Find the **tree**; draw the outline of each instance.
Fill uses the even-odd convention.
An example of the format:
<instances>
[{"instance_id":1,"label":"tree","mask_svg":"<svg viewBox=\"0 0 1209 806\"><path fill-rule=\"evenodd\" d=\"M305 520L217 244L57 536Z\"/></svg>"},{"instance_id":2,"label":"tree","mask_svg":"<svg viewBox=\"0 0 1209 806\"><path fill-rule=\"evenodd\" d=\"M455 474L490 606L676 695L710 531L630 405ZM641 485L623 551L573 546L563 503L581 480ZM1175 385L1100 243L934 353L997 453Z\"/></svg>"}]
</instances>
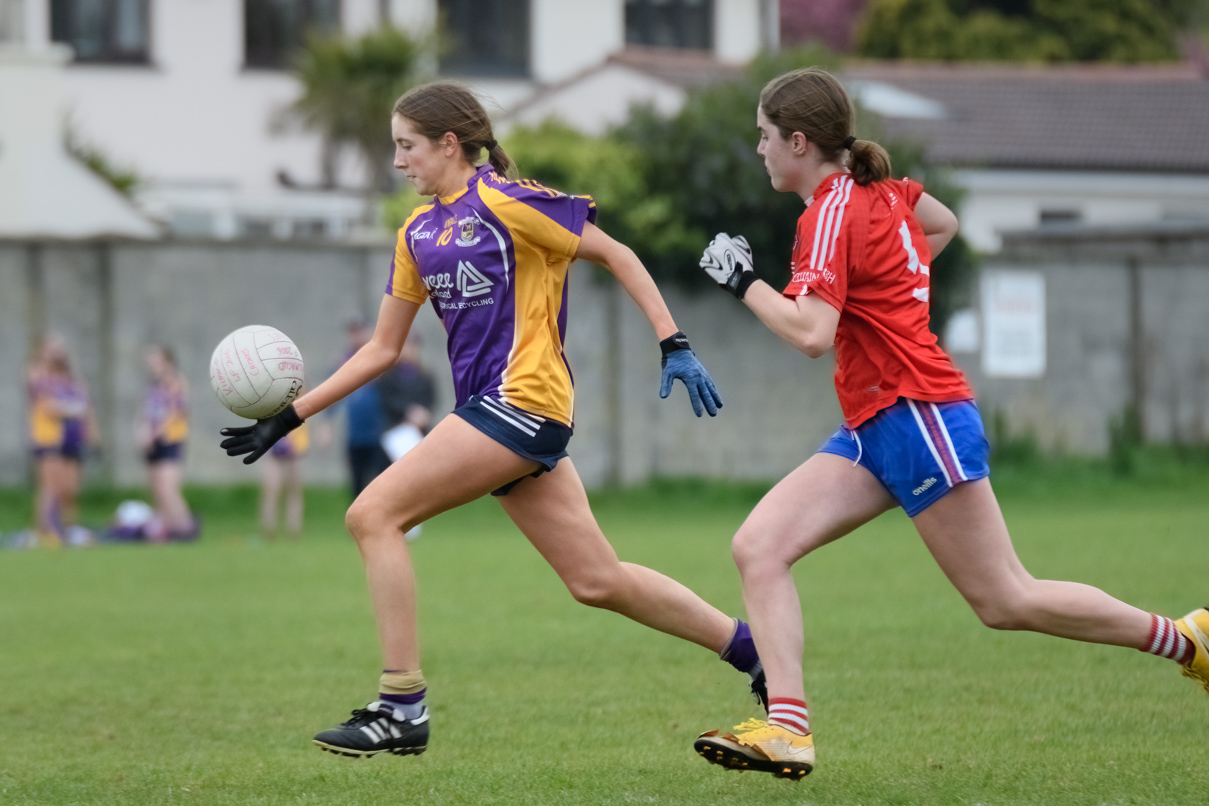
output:
<instances>
[{"instance_id":1,"label":"tree","mask_svg":"<svg viewBox=\"0 0 1209 806\"><path fill-rule=\"evenodd\" d=\"M1177 32L1190 18L1195 0L871 0L859 37L860 55L878 58L980 61L1087 61L1148 62L1178 59Z\"/></svg>"},{"instance_id":2,"label":"tree","mask_svg":"<svg viewBox=\"0 0 1209 806\"><path fill-rule=\"evenodd\" d=\"M393 145L389 133L389 119L393 104L399 96L422 79L421 68L430 45L393 28L384 27L356 39L312 34L296 66L295 73L303 86L303 95L289 108L289 116L323 135L329 155L337 146L350 145L356 148L364 160L370 175L369 191L390 192L396 186L392 162ZM324 165L325 185L334 186L333 163L327 158Z\"/></svg>"}]
</instances>

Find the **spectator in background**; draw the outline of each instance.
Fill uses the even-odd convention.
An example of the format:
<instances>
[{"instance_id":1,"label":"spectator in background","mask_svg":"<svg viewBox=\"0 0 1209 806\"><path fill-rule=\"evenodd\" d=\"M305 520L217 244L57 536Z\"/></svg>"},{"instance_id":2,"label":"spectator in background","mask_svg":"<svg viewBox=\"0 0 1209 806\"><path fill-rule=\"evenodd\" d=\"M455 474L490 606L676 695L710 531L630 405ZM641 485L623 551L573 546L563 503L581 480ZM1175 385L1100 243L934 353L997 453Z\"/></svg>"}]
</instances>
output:
<instances>
[{"instance_id":1,"label":"spectator in background","mask_svg":"<svg viewBox=\"0 0 1209 806\"><path fill-rule=\"evenodd\" d=\"M75 544L89 542L87 532L76 525L76 501L79 491L82 460L86 448L97 443L99 435L86 384L75 374L65 340L57 334L49 334L44 337L28 369L27 376L30 439L36 466L36 534L39 545L58 546L65 542Z\"/></svg>"},{"instance_id":2,"label":"spectator in background","mask_svg":"<svg viewBox=\"0 0 1209 806\"><path fill-rule=\"evenodd\" d=\"M392 450L392 435L401 431L414 431L414 436L407 441L416 442L428 431L431 424L435 395L432 377L422 362L422 337L413 331L405 342L396 366L382 375L376 382L383 409L387 429L383 436L382 443L390 461L395 461L406 451L398 452Z\"/></svg>"},{"instance_id":3,"label":"spectator in background","mask_svg":"<svg viewBox=\"0 0 1209 806\"><path fill-rule=\"evenodd\" d=\"M432 376L422 364L422 339L418 333L411 333L405 342L396 366L379 377L375 384L378 388L388 429L382 435L381 444L391 463L396 461L418 444L430 427L435 396ZM422 525L418 524L404 534L408 540L415 540L421 533Z\"/></svg>"},{"instance_id":4,"label":"spectator in background","mask_svg":"<svg viewBox=\"0 0 1209 806\"><path fill-rule=\"evenodd\" d=\"M262 481L260 505L260 517L262 532L266 539L273 540L277 537L279 518L279 501L284 491L284 518L286 534L295 541L300 538L303 524L304 502L301 468L301 462L309 446L309 435L305 424L275 444L262 464Z\"/></svg>"},{"instance_id":5,"label":"spectator in background","mask_svg":"<svg viewBox=\"0 0 1209 806\"><path fill-rule=\"evenodd\" d=\"M318 435L320 446L326 446L331 440L331 418L341 411L347 414L346 454L350 473L351 492L354 500L361 491L389 465L390 461L381 445L381 439L386 427L386 421L377 384L365 384L328 410L330 414ZM373 331L370 323L360 318L349 321L346 326L348 348L341 360L341 366L369 341Z\"/></svg>"},{"instance_id":6,"label":"spectator in background","mask_svg":"<svg viewBox=\"0 0 1209 806\"><path fill-rule=\"evenodd\" d=\"M178 368L173 350L165 346L153 346L146 352L146 362L151 382L145 394L141 416L136 426L136 439L148 466L149 482L154 500L155 516L145 529L145 536L151 543L196 538L195 520L182 494L184 449L188 431L188 384Z\"/></svg>"}]
</instances>

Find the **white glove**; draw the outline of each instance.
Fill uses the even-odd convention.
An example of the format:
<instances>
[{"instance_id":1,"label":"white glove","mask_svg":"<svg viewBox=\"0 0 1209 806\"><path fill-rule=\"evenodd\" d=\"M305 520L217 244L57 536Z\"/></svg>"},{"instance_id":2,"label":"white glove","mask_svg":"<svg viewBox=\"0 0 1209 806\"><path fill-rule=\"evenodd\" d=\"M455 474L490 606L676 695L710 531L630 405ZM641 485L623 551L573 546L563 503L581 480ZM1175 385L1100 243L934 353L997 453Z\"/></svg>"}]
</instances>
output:
<instances>
[{"instance_id":1,"label":"white glove","mask_svg":"<svg viewBox=\"0 0 1209 806\"><path fill-rule=\"evenodd\" d=\"M699 264L713 280L741 300L747 289L757 278L753 270L753 260L751 248L744 237L738 236L732 237L725 233L719 233L704 251L702 258Z\"/></svg>"}]
</instances>

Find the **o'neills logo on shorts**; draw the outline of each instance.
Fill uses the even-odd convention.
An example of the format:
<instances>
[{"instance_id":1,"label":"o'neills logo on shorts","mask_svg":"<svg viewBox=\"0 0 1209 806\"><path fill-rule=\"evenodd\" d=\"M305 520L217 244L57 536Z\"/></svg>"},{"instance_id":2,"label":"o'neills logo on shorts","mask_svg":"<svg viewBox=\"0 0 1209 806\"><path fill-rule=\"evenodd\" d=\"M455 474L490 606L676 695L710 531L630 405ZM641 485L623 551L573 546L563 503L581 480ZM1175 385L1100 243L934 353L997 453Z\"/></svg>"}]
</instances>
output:
<instances>
[{"instance_id":1,"label":"o'neills logo on shorts","mask_svg":"<svg viewBox=\"0 0 1209 806\"><path fill-rule=\"evenodd\" d=\"M925 492L937 483L937 480L934 476L926 480L918 487L913 490L913 495L918 496Z\"/></svg>"}]
</instances>

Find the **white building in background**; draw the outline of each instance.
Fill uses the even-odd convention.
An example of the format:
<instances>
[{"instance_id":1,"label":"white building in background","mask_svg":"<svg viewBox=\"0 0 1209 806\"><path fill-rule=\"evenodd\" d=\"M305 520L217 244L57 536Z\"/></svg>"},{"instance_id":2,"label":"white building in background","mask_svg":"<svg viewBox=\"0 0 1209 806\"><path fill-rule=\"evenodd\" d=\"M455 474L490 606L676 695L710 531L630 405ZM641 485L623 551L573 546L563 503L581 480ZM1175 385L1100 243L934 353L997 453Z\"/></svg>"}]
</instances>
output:
<instances>
[{"instance_id":1,"label":"white building in background","mask_svg":"<svg viewBox=\"0 0 1209 806\"><path fill-rule=\"evenodd\" d=\"M516 108L631 48L672 49L709 63L742 63L778 42L776 0L0 0L0 39L19 40L35 50L54 42L71 46L75 56L62 75L66 121L74 138L145 181L135 193L140 207L180 237L346 237L364 220L364 168L350 152L336 158L336 188L324 187L323 146L318 135L282 124L282 113L301 91L286 67L310 29L357 35L387 22L415 34L430 33L439 18L450 46L440 58L439 73L464 78L496 99L503 109ZM632 82L615 82L582 100L624 110L635 96L647 100Z\"/></svg>"}]
</instances>

